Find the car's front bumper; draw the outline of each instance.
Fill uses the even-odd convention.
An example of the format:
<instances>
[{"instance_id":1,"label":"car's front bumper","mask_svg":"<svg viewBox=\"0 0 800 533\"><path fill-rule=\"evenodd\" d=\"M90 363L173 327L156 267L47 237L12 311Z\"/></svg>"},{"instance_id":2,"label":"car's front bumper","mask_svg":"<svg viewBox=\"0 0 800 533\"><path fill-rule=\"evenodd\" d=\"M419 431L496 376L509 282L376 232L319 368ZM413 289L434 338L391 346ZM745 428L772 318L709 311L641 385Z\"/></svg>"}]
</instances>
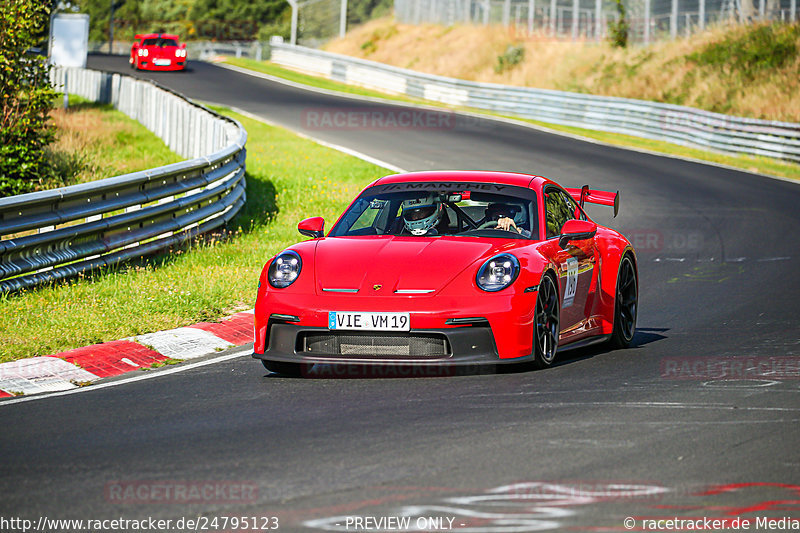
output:
<instances>
[{"instance_id":1,"label":"car's front bumper","mask_svg":"<svg viewBox=\"0 0 800 533\"><path fill-rule=\"evenodd\" d=\"M338 332L318 327L310 327L271 320L266 348L263 353L254 353L253 357L261 360L312 364L319 363L362 364L371 365L472 365L523 362L531 357L500 359L489 323L431 330L415 330L400 333L376 332L361 333L346 331Z\"/></svg>"},{"instance_id":2,"label":"car's front bumper","mask_svg":"<svg viewBox=\"0 0 800 533\"><path fill-rule=\"evenodd\" d=\"M157 65L150 61L145 62L143 60L139 65L139 70L158 71L179 71L185 69L185 61L177 62L173 62L169 65Z\"/></svg>"},{"instance_id":3,"label":"car's front bumper","mask_svg":"<svg viewBox=\"0 0 800 533\"><path fill-rule=\"evenodd\" d=\"M418 365L522 362L532 354L533 323L536 293L522 291L466 297L444 295L368 297L331 294L299 294L286 291L266 291L256 301L254 321L254 357L270 361L297 362L346 362L371 364L406 363ZM406 333L373 332L361 333L328 329L329 311L409 312L410 318L410 331ZM407 350L382 349L381 339L387 336L430 336L442 340L443 348L437 352L426 351L418 352L410 344ZM317 348L335 345L336 339L319 339L320 335L365 336L376 339L377 350L369 350L360 339L346 341L346 349L321 351ZM318 337L309 350L303 343L309 335Z\"/></svg>"}]
</instances>

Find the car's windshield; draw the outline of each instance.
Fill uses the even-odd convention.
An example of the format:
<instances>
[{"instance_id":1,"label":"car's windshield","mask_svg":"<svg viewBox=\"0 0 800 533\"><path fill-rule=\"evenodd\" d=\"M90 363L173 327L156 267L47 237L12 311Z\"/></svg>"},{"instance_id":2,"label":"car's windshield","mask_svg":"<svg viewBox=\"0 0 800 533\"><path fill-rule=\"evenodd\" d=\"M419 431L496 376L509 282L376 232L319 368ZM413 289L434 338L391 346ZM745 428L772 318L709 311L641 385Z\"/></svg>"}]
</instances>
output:
<instances>
[{"instance_id":1,"label":"car's windshield","mask_svg":"<svg viewBox=\"0 0 800 533\"><path fill-rule=\"evenodd\" d=\"M527 239L539 239L539 233L536 214L535 192L527 188L491 183L452 182L448 183L426 182L422 183L398 183L374 186L365 191L350 207L331 231L330 237L376 235L419 236L430 237L447 235L453 236Z\"/></svg>"},{"instance_id":2,"label":"car's windshield","mask_svg":"<svg viewBox=\"0 0 800 533\"><path fill-rule=\"evenodd\" d=\"M173 47L179 46L175 40L166 38L148 38L143 41L143 46Z\"/></svg>"}]
</instances>

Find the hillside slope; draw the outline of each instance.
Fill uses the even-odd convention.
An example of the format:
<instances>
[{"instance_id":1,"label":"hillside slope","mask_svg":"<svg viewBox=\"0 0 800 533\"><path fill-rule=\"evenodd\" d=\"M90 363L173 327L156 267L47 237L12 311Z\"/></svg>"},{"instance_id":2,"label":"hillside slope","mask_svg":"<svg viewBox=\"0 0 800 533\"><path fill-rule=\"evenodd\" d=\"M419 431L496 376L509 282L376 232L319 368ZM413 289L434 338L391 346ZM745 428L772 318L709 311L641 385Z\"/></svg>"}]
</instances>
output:
<instances>
[{"instance_id":1,"label":"hillside slope","mask_svg":"<svg viewBox=\"0 0 800 533\"><path fill-rule=\"evenodd\" d=\"M491 26L472 26L404 25L385 17L354 29L344 38L329 42L326 50L425 72L470 80L650 100L684 105L735 115L800 123L800 23L775 26L717 27L689 38L621 49L602 43L563 42L517 34L506 28Z\"/></svg>"}]
</instances>

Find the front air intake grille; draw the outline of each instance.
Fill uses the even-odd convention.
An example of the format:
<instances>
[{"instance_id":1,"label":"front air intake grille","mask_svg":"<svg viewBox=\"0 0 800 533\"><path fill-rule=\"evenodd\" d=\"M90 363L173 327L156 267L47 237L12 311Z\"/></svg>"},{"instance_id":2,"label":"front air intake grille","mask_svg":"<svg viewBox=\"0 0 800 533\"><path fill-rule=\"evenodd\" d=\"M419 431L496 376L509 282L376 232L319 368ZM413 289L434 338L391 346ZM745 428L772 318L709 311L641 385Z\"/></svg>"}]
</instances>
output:
<instances>
[{"instance_id":1,"label":"front air intake grille","mask_svg":"<svg viewBox=\"0 0 800 533\"><path fill-rule=\"evenodd\" d=\"M381 332L359 333L349 332L301 332L298 336L298 342L297 351L308 356L332 356L365 359L428 359L448 357L450 353L449 345L445 336L441 334L407 333L387 333Z\"/></svg>"}]
</instances>

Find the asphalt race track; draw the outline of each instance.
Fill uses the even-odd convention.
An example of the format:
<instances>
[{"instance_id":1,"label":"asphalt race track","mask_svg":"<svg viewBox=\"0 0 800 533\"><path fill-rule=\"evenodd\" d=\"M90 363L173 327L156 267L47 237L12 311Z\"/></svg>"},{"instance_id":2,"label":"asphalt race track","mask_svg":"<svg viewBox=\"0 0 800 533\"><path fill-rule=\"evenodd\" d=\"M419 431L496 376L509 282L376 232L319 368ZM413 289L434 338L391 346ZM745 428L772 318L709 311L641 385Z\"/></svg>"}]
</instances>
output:
<instances>
[{"instance_id":1,"label":"asphalt race track","mask_svg":"<svg viewBox=\"0 0 800 533\"><path fill-rule=\"evenodd\" d=\"M409 517L413 526L432 531L450 527L478 531L598 530L625 531L626 516L642 529L644 517L720 517L749 519L792 516L800 519L800 326L800 284L797 279L800 256L800 186L737 171L589 143L508 124L445 113L410 128L389 127L386 117L409 109L322 95L194 62L186 73L138 73L195 99L234 106L300 132L357 150L405 169L483 169L520 171L551 176L564 185L622 191L620 215L614 221L607 207L590 210L598 221L619 228L638 245L641 293L636 348L621 351L593 348L563 353L561 365L546 371L382 379L293 379L267 375L260 363L246 356L162 377L69 395L0 406L0 517L97 519L202 518L210 530L242 530L221 524L222 517L278 517L281 530L376 531L377 523L352 518ZM317 120L326 113L366 111L384 119L370 127L330 127ZM125 57L92 56L89 67L129 72ZM730 379L714 379L723 366Z\"/></svg>"}]
</instances>

